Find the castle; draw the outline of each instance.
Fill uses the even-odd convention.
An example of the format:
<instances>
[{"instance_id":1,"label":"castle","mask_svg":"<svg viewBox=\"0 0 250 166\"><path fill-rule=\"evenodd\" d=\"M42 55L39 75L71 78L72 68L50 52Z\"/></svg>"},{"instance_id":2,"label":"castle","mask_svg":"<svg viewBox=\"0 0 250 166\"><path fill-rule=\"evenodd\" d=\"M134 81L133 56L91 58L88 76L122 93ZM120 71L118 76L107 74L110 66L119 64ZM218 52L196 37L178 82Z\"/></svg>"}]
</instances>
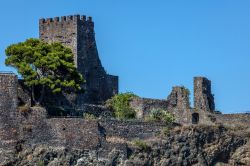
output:
<instances>
[{"instance_id":1,"label":"castle","mask_svg":"<svg viewBox=\"0 0 250 166\"><path fill-rule=\"evenodd\" d=\"M118 93L118 77L107 74L101 64L97 50L94 33L94 24L90 16L87 20L85 16L76 15L72 16L50 19L40 19L39 26L40 38L48 42L53 42L58 41L71 48L74 54L74 61L78 70L86 79L84 86L86 92L78 94L65 94L55 95L48 92L46 95L45 106L52 104L66 109L73 110L68 112L71 116L48 116L48 108L34 107L29 109L24 112L20 111L20 106L25 105L32 105L29 88L24 85L23 81L18 79L17 74L0 72L0 149L11 151L18 153L24 149L37 146L44 145L54 148L61 147L72 149L86 149L95 150L99 148L98 158L104 158L113 147L127 154L127 143L109 142L114 138L118 140L131 141L135 139L145 139L154 137L166 127L166 124L159 122L149 122L141 120L153 109L160 109L169 111L174 115L176 123L189 125L198 124L231 123L238 124L242 123L250 126L249 115L225 115L216 113L214 99L211 89L211 81L204 77L194 77L194 108L190 107L189 90L182 86L174 86L169 96L163 100L143 98L136 98L131 101L130 105L136 111L137 121L120 121L115 119L101 118L94 120L89 120L82 118L83 112L88 112L100 117L104 113L111 112L101 104L106 100ZM6 161L6 157L1 150L0 159L0 163Z\"/></svg>"},{"instance_id":2,"label":"castle","mask_svg":"<svg viewBox=\"0 0 250 166\"><path fill-rule=\"evenodd\" d=\"M82 86L85 92L81 93L61 94L54 94L48 91L46 93L46 97L43 104L52 114L56 107L60 107L66 110L71 110L66 114L75 115L80 115L84 112L91 110L94 112L104 110L98 106L103 104L108 99L112 97L113 95L118 94L118 76L115 76L107 74L102 65L98 54L94 30L94 23L91 17L86 18L86 16L75 15L73 16L67 16L44 19L39 19L39 35L40 39L50 43L53 42L59 42L68 47L71 48L74 55L74 62L78 70L84 77L86 81ZM214 113L215 109L214 99L211 90L211 81L203 77L194 77L194 109L191 109L189 101L189 94L185 88L176 86L166 100L160 100L139 98L131 102L131 106L137 110L137 118L143 118L149 110L154 108L167 110L174 114L180 122L191 123L191 119L196 119L198 122L198 112L194 114L194 110L201 111L208 113ZM17 88L17 101L18 105L32 105L31 95L28 87L25 86L22 80L15 81L16 77L9 77L7 73L0 74L1 80L7 80L10 78L14 79L10 82L17 82L13 84L13 88ZM3 88L7 85L1 83Z\"/></svg>"}]
</instances>

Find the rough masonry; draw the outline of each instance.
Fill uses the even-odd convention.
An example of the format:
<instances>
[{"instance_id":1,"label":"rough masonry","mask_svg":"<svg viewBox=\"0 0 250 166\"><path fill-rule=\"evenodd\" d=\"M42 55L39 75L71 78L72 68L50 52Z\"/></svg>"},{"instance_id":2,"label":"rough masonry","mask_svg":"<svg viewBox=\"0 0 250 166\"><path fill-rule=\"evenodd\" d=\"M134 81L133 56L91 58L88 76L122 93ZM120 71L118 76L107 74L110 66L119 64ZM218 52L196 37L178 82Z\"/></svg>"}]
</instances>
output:
<instances>
[{"instance_id":1,"label":"rough masonry","mask_svg":"<svg viewBox=\"0 0 250 166\"><path fill-rule=\"evenodd\" d=\"M150 122L140 121L154 109L160 109L171 112L175 118L176 125L188 124L233 123L239 125L243 124L249 126L250 122L250 115L245 114L231 115L215 114L215 109L214 98L211 91L211 81L204 77L194 77L194 108L190 107L189 90L182 86L174 86L169 96L164 100L141 98L136 98L130 103L132 108L136 110L138 120L132 121L121 121L114 119L103 118L92 120L82 119L83 112L91 113L99 117L110 111L102 105L97 105L102 103L113 95L118 93L118 77L107 74L102 66L98 55L94 32L94 24L90 16L87 20L85 16L76 15L72 16L50 19L41 19L39 23L40 38L45 41L50 42L60 42L71 48L74 54L74 60L78 71L84 75L87 82L83 85L87 91L83 93L66 95L62 94L58 96L48 93L45 95L47 100L45 104L54 104L66 108L72 108L75 112L79 114L78 118L70 116L68 117L48 117L47 110L40 107L19 107L25 105L29 106L32 105L29 88L13 73L0 72L0 164L8 160L7 153L18 154L32 148L41 146L50 147L54 149L62 148L66 151L74 149L97 151L96 156L99 160L110 158L110 152L122 152L127 159L132 154L128 142L139 139L144 140L154 138L165 130L165 134L169 135L167 142L156 140L154 145L165 148L153 151L158 158L161 151L167 157L173 156L180 153L182 157L174 158L173 162L182 159L184 155L190 156L190 163L193 162L193 158L197 158L197 163L205 153L201 151L205 142L211 144L211 140L222 143L227 142L224 146L227 151L222 150L218 153L217 145L213 154L217 155L213 158L222 160L228 158L228 156L221 159L222 154L229 154L233 147L238 147L244 145L243 138L233 136L228 139L223 138L226 129L221 127L215 130L209 126L209 132L204 134L202 129L194 128L187 130L185 135L181 135L185 130L172 134L166 133L166 124L159 122ZM112 161L116 161L117 157L111 155ZM192 150L192 154L201 153L196 157L190 155ZM224 141L218 141L213 138L219 138ZM176 149L178 143L180 148ZM31 159L29 154L27 160ZM169 164L170 160L164 162ZM188 140L194 141L191 144ZM214 161L210 161L214 166ZM204 163L208 161L204 159ZM210 146L208 150L211 151Z\"/></svg>"},{"instance_id":2,"label":"rough masonry","mask_svg":"<svg viewBox=\"0 0 250 166\"><path fill-rule=\"evenodd\" d=\"M194 80L194 108L195 108L199 110L204 110L210 112L214 112L215 110L214 97L211 91L211 81L204 77L195 77Z\"/></svg>"}]
</instances>

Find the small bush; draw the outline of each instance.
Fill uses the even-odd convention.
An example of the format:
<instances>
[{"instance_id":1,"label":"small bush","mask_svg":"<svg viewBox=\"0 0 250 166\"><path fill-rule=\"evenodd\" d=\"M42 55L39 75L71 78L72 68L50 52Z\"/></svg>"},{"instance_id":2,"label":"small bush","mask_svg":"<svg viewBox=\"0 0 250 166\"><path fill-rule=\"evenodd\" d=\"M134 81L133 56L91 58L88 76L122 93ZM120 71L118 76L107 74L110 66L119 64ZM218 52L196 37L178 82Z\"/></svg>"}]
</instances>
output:
<instances>
[{"instance_id":1,"label":"small bush","mask_svg":"<svg viewBox=\"0 0 250 166\"><path fill-rule=\"evenodd\" d=\"M133 142L132 140L132 145L137 147L141 150L145 151L149 151L151 148L146 142L139 140L134 140Z\"/></svg>"},{"instance_id":2,"label":"small bush","mask_svg":"<svg viewBox=\"0 0 250 166\"><path fill-rule=\"evenodd\" d=\"M174 120L175 120L173 115L170 113L166 111L158 109L153 109L152 111L151 109L149 116L148 116L144 119L147 121L152 121L165 122L166 124L170 124L174 122Z\"/></svg>"},{"instance_id":3,"label":"small bush","mask_svg":"<svg viewBox=\"0 0 250 166\"><path fill-rule=\"evenodd\" d=\"M97 118L92 114L88 113L84 113L83 115L84 119L91 120L93 120Z\"/></svg>"},{"instance_id":4,"label":"small bush","mask_svg":"<svg viewBox=\"0 0 250 166\"><path fill-rule=\"evenodd\" d=\"M190 90L183 86L181 87L184 94L184 95L189 96L190 94Z\"/></svg>"},{"instance_id":5,"label":"small bush","mask_svg":"<svg viewBox=\"0 0 250 166\"><path fill-rule=\"evenodd\" d=\"M189 99L190 94L190 90L188 89L184 86L181 87L181 88L184 95L185 97L186 95ZM188 106L190 106L190 101L188 99L187 103L188 101Z\"/></svg>"},{"instance_id":6,"label":"small bush","mask_svg":"<svg viewBox=\"0 0 250 166\"><path fill-rule=\"evenodd\" d=\"M135 110L133 110L130 106L130 102L133 98L138 97L132 93L124 93L116 95L106 102L106 106L114 111L114 114L116 118L121 119L131 119L135 118L136 114Z\"/></svg>"},{"instance_id":7,"label":"small bush","mask_svg":"<svg viewBox=\"0 0 250 166\"><path fill-rule=\"evenodd\" d=\"M38 162L38 166L45 166L45 164L43 160L41 160Z\"/></svg>"},{"instance_id":8,"label":"small bush","mask_svg":"<svg viewBox=\"0 0 250 166\"><path fill-rule=\"evenodd\" d=\"M161 132L162 132L163 135L166 136L170 133L170 131L169 127L164 127Z\"/></svg>"}]
</instances>

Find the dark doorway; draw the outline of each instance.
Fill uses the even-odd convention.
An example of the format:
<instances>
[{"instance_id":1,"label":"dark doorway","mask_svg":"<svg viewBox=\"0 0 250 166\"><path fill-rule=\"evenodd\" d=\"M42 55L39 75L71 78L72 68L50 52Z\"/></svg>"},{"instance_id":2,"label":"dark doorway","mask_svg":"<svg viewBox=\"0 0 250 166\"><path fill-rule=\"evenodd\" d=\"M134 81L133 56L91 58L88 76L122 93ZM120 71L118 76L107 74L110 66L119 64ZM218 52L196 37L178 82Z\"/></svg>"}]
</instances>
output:
<instances>
[{"instance_id":1,"label":"dark doorway","mask_svg":"<svg viewBox=\"0 0 250 166\"><path fill-rule=\"evenodd\" d=\"M198 124L199 122L199 114L197 113L193 113L192 116L192 124Z\"/></svg>"}]
</instances>

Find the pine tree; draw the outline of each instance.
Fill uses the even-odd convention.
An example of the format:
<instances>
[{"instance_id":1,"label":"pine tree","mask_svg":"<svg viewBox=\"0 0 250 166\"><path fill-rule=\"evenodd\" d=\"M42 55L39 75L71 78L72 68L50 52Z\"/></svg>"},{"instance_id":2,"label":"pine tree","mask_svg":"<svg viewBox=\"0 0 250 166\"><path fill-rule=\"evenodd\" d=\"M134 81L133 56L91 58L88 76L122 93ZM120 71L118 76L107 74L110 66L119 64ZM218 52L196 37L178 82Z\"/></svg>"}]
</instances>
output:
<instances>
[{"instance_id":1,"label":"pine tree","mask_svg":"<svg viewBox=\"0 0 250 166\"><path fill-rule=\"evenodd\" d=\"M81 74L77 72L76 68L74 64L73 54L70 48L65 47L60 43L47 43L38 39L28 39L24 42L22 42L8 46L6 50L5 50L7 58L6 57L5 63L7 66L11 66L17 69L18 73L23 77L25 84L31 88L32 92L32 99L37 105L41 104L44 97L45 88L51 89L53 93L57 93L63 91L69 92L74 91L78 91L82 90L81 85L84 80ZM40 97L36 99L34 91L35 87L41 87Z\"/></svg>"}]
</instances>

